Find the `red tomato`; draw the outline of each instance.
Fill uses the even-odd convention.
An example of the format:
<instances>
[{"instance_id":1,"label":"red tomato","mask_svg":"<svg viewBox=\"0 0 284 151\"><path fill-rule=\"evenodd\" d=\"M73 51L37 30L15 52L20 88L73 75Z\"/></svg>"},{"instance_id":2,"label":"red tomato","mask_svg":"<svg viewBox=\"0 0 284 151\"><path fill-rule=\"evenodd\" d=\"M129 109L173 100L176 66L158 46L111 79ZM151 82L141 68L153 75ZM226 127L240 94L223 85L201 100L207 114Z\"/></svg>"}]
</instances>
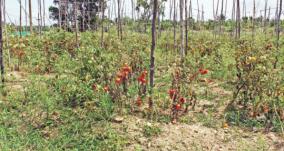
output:
<instances>
[{"instance_id":1,"label":"red tomato","mask_svg":"<svg viewBox=\"0 0 284 151\"><path fill-rule=\"evenodd\" d=\"M142 104L142 100L139 96L136 101L136 105L139 106L143 105Z\"/></svg>"},{"instance_id":2,"label":"red tomato","mask_svg":"<svg viewBox=\"0 0 284 151\"><path fill-rule=\"evenodd\" d=\"M181 105L180 104L176 104L175 106L175 110L179 111L180 109L181 111Z\"/></svg>"},{"instance_id":3,"label":"red tomato","mask_svg":"<svg viewBox=\"0 0 284 151\"><path fill-rule=\"evenodd\" d=\"M182 105L183 104L186 102L186 99L182 97L179 99L179 101Z\"/></svg>"},{"instance_id":4,"label":"red tomato","mask_svg":"<svg viewBox=\"0 0 284 151\"><path fill-rule=\"evenodd\" d=\"M119 85L120 84L122 83L122 79L120 78L116 78L115 83Z\"/></svg>"},{"instance_id":5,"label":"red tomato","mask_svg":"<svg viewBox=\"0 0 284 151\"><path fill-rule=\"evenodd\" d=\"M168 95L169 93L171 100L173 98L176 93L176 90L172 89L171 88L168 92Z\"/></svg>"},{"instance_id":6,"label":"red tomato","mask_svg":"<svg viewBox=\"0 0 284 151\"><path fill-rule=\"evenodd\" d=\"M104 89L105 92L109 92L109 87L107 86L105 86Z\"/></svg>"},{"instance_id":7,"label":"red tomato","mask_svg":"<svg viewBox=\"0 0 284 151\"><path fill-rule=\"evenodd\" d=\"M98 85L94 84L92 86L93 91L96 91L97 90L97 86Z\"/></svg>"}]
</instances>

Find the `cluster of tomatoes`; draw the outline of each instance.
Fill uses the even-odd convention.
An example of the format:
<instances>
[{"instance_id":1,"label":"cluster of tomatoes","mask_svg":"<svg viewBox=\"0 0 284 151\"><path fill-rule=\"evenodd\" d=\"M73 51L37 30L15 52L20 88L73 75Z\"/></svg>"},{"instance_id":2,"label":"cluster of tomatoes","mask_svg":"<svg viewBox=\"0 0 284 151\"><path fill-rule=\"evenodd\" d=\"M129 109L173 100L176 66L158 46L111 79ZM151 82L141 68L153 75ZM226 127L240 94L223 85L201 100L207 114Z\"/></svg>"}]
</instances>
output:
<instances>
[{"instance_id":1,"label":"cluster of tomatoes","mask_svg":"<svg viewBox=\"0 0 284 151\"><path fill-rule=\"evenodd\" d=\"M97 90L97 85L94 83L92 86L92 89L95 93ZM109 91L109 86L104 86L106 87L103 87L104 92L108 93Z\"/></svg>"},{"instance_id":2,"label":"cluster of tomatoes","mask_svg":"<svg viewBox=\"0 0 284 151\"><path fill-rule=\"evenodd\" d=\"M197 79L196 78L199 74L204 75L205 75L209 73L209 71L210 70L201 68L197 71L199 72L197 72L190 77L191 80Z\"/></svg>"},{"instance_id":3,"label":"cluster of tomatoes","mask_svg":"<svg viewBox=\"0 0 284 151\"><path fill-rule=\"evenodd\" d=\"M147 70L144 70L138 78L138 80L139 84L144 85L147 83L147 82L146 78L148 73Z\"/></svg>"},{"instance_id":4,"label":"cluster of tomatoes","mask_svg":"<svg viewBox=\"0 0 284 151\"><path fill-rule=\"evenodd\" d=\"M116 76L115 82L118 86L119 85L126 81L128 78L131 72L132 71L130 66L129 66L126 62L117 74L117 78Z\"/></svg>"},{"instance_id":5,"label":"cluster of tomatoes","mask_svg":"<svg viewBox=\"0 0 284 151\"><path fill-rule=\"evenodd\" d=\"M147 70L144 70L138 77L137 79L140 87L140 88L144 89L142 88L146 89L147 80L147 76L148 74ZM143 95L143 93L139 93L139 95L136 101L136 105L140 107L142 104L143 103L142 98L140 95L144 96Z\"/></svg>"},{"instance_id":6,"label":"cluster of tomatoes","mask_svg":"<svg viewBox=\"0 0 284 151\"><path fill-rule=\"evenodd\" d=\"M200 68L199 71L199 72L201 75L205 75L208 74L209 70L208 69L204 69Z\"/></svg>"},{"instance_id":7,"label":"cluster of tomatoes","mask_svg":"<svg viewBox=\"0 0 284 151\"><path fill-rule=\"evenodd\" d=\"M179 111L183 108L182 107L186 102L186 98L185 98L181 96L178 97L178 93L177 90L173 89L170 89L168 92L168 93L170 97L173 101L174 102L175 102L173 106L173 108L175 111Z\"/></svg>"}]
</instances>

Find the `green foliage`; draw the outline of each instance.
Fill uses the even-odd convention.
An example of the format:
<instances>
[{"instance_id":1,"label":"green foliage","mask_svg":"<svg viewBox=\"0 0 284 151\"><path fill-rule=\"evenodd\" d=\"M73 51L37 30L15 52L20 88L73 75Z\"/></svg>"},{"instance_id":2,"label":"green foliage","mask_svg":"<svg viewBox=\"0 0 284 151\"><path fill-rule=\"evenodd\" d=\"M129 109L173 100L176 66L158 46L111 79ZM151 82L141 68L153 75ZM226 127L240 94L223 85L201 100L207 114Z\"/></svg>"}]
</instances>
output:
<instances>
[{"instance_id":1,"label":"green foliage","mask_svg":"<svg viewBox=\"0 0 284 151\"><path fill-rule=\"evenodd\" d=\"M144 125L143 129L143 133L145 137L151 137L159 135L161 133L161 129L157 126L149 124L145 125Z\"/></svg>"}]
</instances>

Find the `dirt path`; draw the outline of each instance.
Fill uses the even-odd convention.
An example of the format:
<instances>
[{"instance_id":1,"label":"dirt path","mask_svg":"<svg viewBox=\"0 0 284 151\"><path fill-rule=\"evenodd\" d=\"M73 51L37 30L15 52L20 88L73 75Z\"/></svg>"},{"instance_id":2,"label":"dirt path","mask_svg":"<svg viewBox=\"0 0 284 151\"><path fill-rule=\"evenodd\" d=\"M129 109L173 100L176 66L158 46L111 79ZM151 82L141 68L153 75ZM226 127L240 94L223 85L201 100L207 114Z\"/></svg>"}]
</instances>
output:
<instances>
[{"instance_id":1,"label":"dirt path","mask_svg":"<svg viewBox=\"0 0 284 151\"><path fill-rule=\"evenodd\" d=\"M172 124L150 123L143 119L133 116L128 116L123 122L119 124L115 123L114 128L122 132L130 140L131 140L125 150L136 150L159 151L174 151L172 150L189 151L209 150L216 151L230 151L228 150L237 151L241 151L245 150L252 151L266 150L277 151L284 151L284 140L276 134L272 133L264 134L260 132L255 133L253 132L245 131L239 128L235 127L230 127L227 129L221 128L210 128L203 126L199 123L190 124L180 123L176 124ZM145 126L152 127L159 127L161 132L156 136L149 137L145 136Z\"/></svg>"}]
</instances>

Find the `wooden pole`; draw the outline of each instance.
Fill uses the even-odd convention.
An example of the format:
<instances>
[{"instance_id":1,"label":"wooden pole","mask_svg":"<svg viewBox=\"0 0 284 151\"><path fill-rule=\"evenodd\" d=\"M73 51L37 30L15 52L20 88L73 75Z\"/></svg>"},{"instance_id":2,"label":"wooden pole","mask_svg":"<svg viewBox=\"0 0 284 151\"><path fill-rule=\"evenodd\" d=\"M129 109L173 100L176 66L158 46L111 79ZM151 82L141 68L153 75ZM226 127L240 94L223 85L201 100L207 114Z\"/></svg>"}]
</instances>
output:
<instances>
[{"instance_id":1,"label":"wooden pole","mask_svg":"<svg viewBox=\"0 0 284 151\"><path fill-rule=\"evenodd\" d=\"M25 31L27 31L28 23L28 15L26 9L27 11L27 0L25 0Z\"/></svg>"},{"instance_id":2,"label":"wooden pole","mask_svg":"<svg viewBox=\"0 0 284 151\"><path fill-rule=\"evenodd\" d=\"M237 22L236 20L236 38L239 39L240 39L241 22L240 7L240 0L237 0L237 6L236 13L237 17L236 18Z\"/></svg>"},{"instance_id":3,"label":"wooden pole","mask_svg":"<svg viewBox=\"0 0 284 151\"><path fill-rule=\"evenodd\" d=\"M19 26L20 30L19 28L20 35L20 38L22 38L22 0L19 0L20 4L20 28ZM1 21L2 21L2 20L1 19Z\"/></svg>"},{"instance_id":4,"label":"wooden pole","mask_svg":"<svg viewBox=\"0 0 284 151\"><path fill-rule=\"evenodd\" d=\"M62 22L62 18L61 5L61 0L59 0L59 2L58 6L59 4L58 9L59 16L58 21L58 25L61 30L62 26L62 24L61 26Z\"/></svg>"},{"instance_id":5,"label":"wooden pole","mask_svg":"<svg viewBox=\"0 0 284 151\"><path fill-rule=\"evenodd\" d=\"M32 34L33 30L33 26L32 23L33 25L32 20L32 6L31 2L32 4L31 0L29 0L29 14L30 28L30 33Z\"/></svg>"},{"instance_id":6,"label":"wooden pole","mask_svg":"<svg viewBox=\"0 0 284 151\"><path fill-rule=\"evenodd\" d=\"M102 27L101 32L101 47L105 46L104 45L104 19L105 11L104 6L105 8L104 3L105 3L104 0L100 0L101 5L100 3L101 7L102 14L101 21L101 29Z\"/></svg>"},{"instance_id":7,"label":"wooden pole","mask_svg":"<svg viewBox=\"0 0 284 151\"><path fill-rule=\"evenodd\" d=\"M121 14L121 0L117 0L118 8L118 35L120 40L122 41L122 29Z\"/></svg>"},{"instance_id":8,"label":"wooden pole","mask_svg":"<svg viewBox=\"0 0 284 151\"><path fill-rule=\"evenodd\" d=\"M181 38L180 51L181 58L183 59L185 55L184 48L184 41L185 43L184 38L184 21L183 16L184 10L183 12L184 8L184 0L180 0L180 35L181 33L180 38Z\"/></svg>"},{"instance_id":9,"label":"wooden pole","mask_svg":"<svg viewBox=\"0 0 284 151\"><path fill-rule=\"evenodd\" d=\"M188 47L188 5L187 0L185 0L185 55L187 55Z\"/></svg>"},{"instance_id":10,"label":"wooden pole","mask_svg":"<svg viewBox=\"0 0 284 151\"><path fill-rule=\"evenodd\" d=\"M46 25L46 20L45 19L46 15L46 11L45 6L46 8L45 1L45 0L42 1L43 7L43 27L47 26Z\"/></svg>"},{"instance_id":11,"label":"wooden pole","mask_svg":"<svg viewBox=\"0 0 284 151\"><path fill-rule=\"evenodd\" d=\"M173 0L174 9L173 12L174 10L173 18L173 22L174 26L173 24L174 28L174 32L173 30L174 34L174 48L176 51L176 40L177 42L176 37L176 21L177 23L176 19L177 15L176 6L176 0Z\"/></svg>"},{"instance_id":12,"label":"wooden pole","mask_svg":"<svg viewBox=\"0 0 284 151\"><path fill-rule=\"evenodd\" d=\"M252 38L254 41L255 33L255 24L256 10L256 5L255 0L253 2L253 11L252 24Z\"/></svg>"},{"instance_id":13,"label":"wooden pole","mask_svg":"<svg viewBox=\"0 0 284 151\"><path fill-rule=\"evenodd\" d=\"M10 49L8 48L9 46L9 41L8 32L6 28L5 29L6 25L6 2L7 1L3 0L3 5L2 3L3 9L2 14L3 18L2 16L3 20L3 25L4 23L3 27L6 40L6 46L8 58L8 67L10 67L11 61Z\"/></svg>"},{"instance_id":14,"label":"wooden pole","mask_svg":"<svg viewBox=\"0 0 284 151\"><path fill-rule=\"evenodd\" d=\"M263 25L263 31L265 35L265 39L266 37L266 29L267 15L267 6L268 0L265 0L265 6L264 10L265 8L264 12Z\"/></svg>"},{"instance_id":15,"label":"wooden pole","mask_svg":"<svg viewBox=\"0 0 284 151\"><path fill-rule=\"evenodd\" d=\"M77 0L75 0L74 4L75 6L74 5L75 13L74 11L75 15L75 32L76 44L77 48L79 48L78 35L78 19L77 21L78 17L78 14L77 9L78 11L77 4Z\"/></svg>"},{"instance_id":16,"label":"wooden pole","mask_svg":"<svg viewBox=\"0 0 284 151\"><path fill-rule=\"evenodd\" d=\"M280 26L282 11L282 2L284 1L280 0L279 3L280 1L279 8L277 18L277 43L276 45L277 49L277 53L279 53L280 49L280 41L279 43L280 37ZM276 55L276 60L274 66L275 70L277 68L277 64L279 60L278 55Z\"/></svg>"},{"instance_id":17,"label":"wooden pole","mask_svg":"<svg viewBox=\"0 0 284 151\"><path fill-rule=\"evenodd\" d=\"M2 27L3 29L2 22L2 0L0 0L0 9L1 7L0 16L0 62L1 76L1 80L2 84L1 82L2 86L1 86L3 89L5 81L4 74L5 73L4 70L3 51L3 38L2 29L3 31Z\"/></svg>"},{"instance_id":18,"label":"wooden pole","mask_svg":"<svg viewBox=\"0 0 284 151\"><path fill-rule=\"evenodd\" d=\"M154 0L153 16L152 21L152 43L151 47L150 62L150 95L151 95L153 91L152 92L154 85L154 80L155 64L155 59L154 54L156 46L156 22L157 14L158 0ZM150 100L149 105L151 108L153 104L151 99Z\"/></svg>"}]
</instances>

